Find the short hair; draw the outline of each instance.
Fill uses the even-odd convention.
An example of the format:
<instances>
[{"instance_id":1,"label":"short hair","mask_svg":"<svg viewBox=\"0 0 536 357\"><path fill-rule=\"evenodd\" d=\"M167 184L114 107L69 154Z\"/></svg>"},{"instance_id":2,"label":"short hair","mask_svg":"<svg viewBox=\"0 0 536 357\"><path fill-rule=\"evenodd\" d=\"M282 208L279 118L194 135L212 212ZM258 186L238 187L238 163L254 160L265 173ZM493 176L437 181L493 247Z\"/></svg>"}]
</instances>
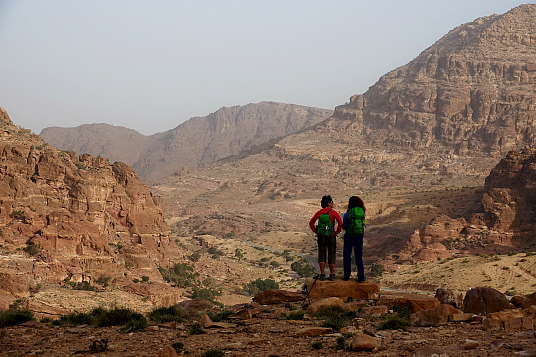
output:
<instances>
[{"instance_id":1,"label":"short hair","mask_svg":"<svg viewBox=\"0 0 536 357\"><path fill-rule=\"evenodd\" d=\"M324 195L321 200L321 207L323 208L328 207L329 204L333 202L333 200L331 196L329 195Z\"/></svg>"}]
</instances>

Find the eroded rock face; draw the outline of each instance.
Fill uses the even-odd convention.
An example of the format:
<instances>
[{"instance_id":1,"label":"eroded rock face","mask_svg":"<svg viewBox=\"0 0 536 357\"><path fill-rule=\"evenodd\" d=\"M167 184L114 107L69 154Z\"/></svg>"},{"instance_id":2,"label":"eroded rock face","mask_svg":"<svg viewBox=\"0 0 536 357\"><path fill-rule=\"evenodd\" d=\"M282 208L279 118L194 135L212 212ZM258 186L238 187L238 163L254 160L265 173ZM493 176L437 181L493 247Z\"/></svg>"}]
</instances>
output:
<instances>
[{"instance_id":1,"label":"eroded rock face","mask_svg":"<svg viewBox=\"0 0 536 357\"><path fill-rule=\"evenodd\" d=\"M465 218L454 219L442 214L436 218L429 224L418 230L410 237L401 253L411 255L415 261L434 261L438 259L444 259L451 256L451 251L450 253L442 242L451 237L457 237L466 225Z\"/></svg>"},{"instance_id":2,"label":"eroded rock face","mask_svg":"<svg viewBox=\"0 0 536 357\"><path fill-rule=\"evenodd\" d=\"M382 145L386 144L418 148L427 148L439 143L459 154L484 151L492 155L501 155L521 145L536 145L536 113L534 105L536 97L536 63L535 59L536 5L528 4L513 9L506 14L483 17L455 28L409 63L386 74L364 94L353 96L348 104L336 108L334 118L355 123L351 129L363 132L369 142Z\"/></svg>"},{"instance_id":3,"label":"eroded rock face","mask_svg":"<svg viewBox=\"0 0 536 357\"><path fill-rule=\"evenodd\" d=\"M105 275L111 278L121 277L127 272L136 276L146 275L153 281L162 281L157 266L166 265L174 246L169 240L169 228L165 222L160 199L153 196L147 185L141 182L133 169L119 161L111 165L107 159L61 151L47 145L41 138L13 125L4 109L0 109L0 220L2 248L12 252L23 249L27 254L9 255L1 269L2 276L12 276L6 282L22 273L36 281L57 283L68 277L74 282L86 281L91 282ZM14 293L3 288L3 293Z\"/></svg>"},{"instance_id":4,"label":"eroded rock face","mask_svg":"<svg viewBox=\"0 0 536 357\"><path fill-rule=\"evenodd\" d=\"M536 202L536 195L534 191L536 184L536 149L532 147L525 147L519 151L512 151L493 168L486 180L484 191L481 201L483 213L473 215L472 220L476 223L482 223L494 229L503 231L508 230L530 230L533 225L534 209Z\"/></svg>"}]
</instances>

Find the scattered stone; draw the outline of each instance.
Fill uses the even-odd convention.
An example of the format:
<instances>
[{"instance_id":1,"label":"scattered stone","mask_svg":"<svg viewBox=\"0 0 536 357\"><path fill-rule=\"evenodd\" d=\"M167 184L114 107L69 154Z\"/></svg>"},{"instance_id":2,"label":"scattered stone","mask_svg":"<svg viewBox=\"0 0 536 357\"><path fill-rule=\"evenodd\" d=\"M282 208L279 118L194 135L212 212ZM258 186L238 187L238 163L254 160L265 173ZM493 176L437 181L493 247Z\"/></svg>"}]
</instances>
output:
<instances>
[{"instance_id":1,"label":"scattered stone","mask_svg":"<svg viewBox=\"0 0 536 357\"><path fill-rule=\"evenodd\" d=\"M236 312L228 317L229 319L233 319L246 320L251 319L253 316L253 311L250 309L244 309Z\"/></svg>"},{"instance_id":2,"label":"scattered stone","mask_svg":"<svg viewBox=\"0 0 536 357\"><path fill-rule=\"evenodd\" d=\"M228 350L238 350L245 349L246 347L246 345L240 342L233 342L235 343L230 343L224 346L223 349Z\"/></svg>"},{"instance_id":3,"label":"scattered stone","mask_svg":"<svg viewBox=\"0 0 536 357\"><path fill-rule=\"evenodd\" d=\"M298 336L302 336L300 337L307 336L317 336L329 334L333 332L334 331L330 328L316 327L307 327L305 328L301 329L295 334Z\"/></svg>"},{"instance_id":4,"label":"scattered stone","mask_svg":"<svg viewBox=\"0 0 536 357\"><path fill-rule=\"evenodd\" d=\"M381 305L377 306L370 306L362 308L361 313L362 316L371 317L380 317L388 314L388 307L384 305Z\"/></svg>"},{"instance_id":5,"label":"scattered stone","mask_svg":"<svg viewBox=\"0 0 536 357\"><path fill-rule=\"evenodd\" d=\"M172 346L168 345L159 351L158 356L159 357L177 357L179 356L176 351Z\"/></svg>"},{"instance_id":6,"label":"scattered stone","mask_svg":"<svg viewBox=\"0 0 536 357\"><path fill-rule=\"evenodd\" d=\"M468 339L466 339L463 345L463 346L465 350L469 350L474 349L479 346L479 342L474 340Z\"/></svg>"},{"instance_id":7,"label":"scattered stone","mask_svg":"<svg viewBox=\"0 0 536 357\"><path fill-rule=\"evenodd\" d=\"M449 322L470 322L473 315L472 313L456 313L449 316L448 319Z\"/></svg>"},{"instance_id":8,"label":"scattered stone","mask_svg":"<svg viewBox=\"0 0 536 357\"><path fill-rule=\"evenodd\" d=\"M378 345L378 342L376 338L365 334L356 334L353 338L351 344L351 349L354 351L371 351L375 349Z\"/></svg>"},{"instance_id":9,"label":"scattered stone","mask_svg":"<svg viewBox=\"0 0 536 357\"><path fill-rule=\"evenodd\" d=\"M207 314L203 314L200 319L199 322L200 326L203 328L207 328L207 327L212 325L213 323L213 322Z\"/></svg>"},{"instance_id":10,"label":"scattered stone","mask_svg":"<svg viewBox=\"0 0 536 357\"><path fill-rule=\"evenodd\" d=\"M177 329L178 323L174 321L171 322L169 322L156 325L161 328L170 329L175 330L173 329Z\"/></svg>"},{"instance_id":11,"label":"scattered stone","mask_svg":"<svg viewBox=\"0 0 536 357\"><path fill-rule=\"evenodd\" d=\"M345 303L342 306L343 309L350 311L359 311L359 310L369 306L369 304L367 300L358 300L360 301L356 301Z\"/></svg>"},{"instance_id":12,"label":"scattered stone","mask_svg":"<svg viewBox=\"0 0 536 357\"><path fill-rule=\"evenodd\" d=\"M344 335L354 335L360 332L360 330L354 326L347 326L345 327L341 328L339 332Z\"/></svg>"},{"instance_id":13,"label":"scattered stone","mask_svg":"<svg viewBox=\"0 0 536 357\"><path fill-rule=\"evenodd\" d=\"M425 346L418 349L413 353L413 357L448 357L448 354L443 350L439 348L430 346Z\"/></svg>"}]
</instances>

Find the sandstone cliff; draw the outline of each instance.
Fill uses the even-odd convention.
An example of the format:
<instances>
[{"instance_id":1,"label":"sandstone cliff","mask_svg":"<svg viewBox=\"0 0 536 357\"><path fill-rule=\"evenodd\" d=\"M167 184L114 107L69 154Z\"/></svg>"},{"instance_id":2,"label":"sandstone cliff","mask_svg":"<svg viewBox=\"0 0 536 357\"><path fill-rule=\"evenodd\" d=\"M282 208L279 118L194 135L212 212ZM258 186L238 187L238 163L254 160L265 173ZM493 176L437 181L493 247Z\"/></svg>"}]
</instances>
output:
<instances>
[{"instance_id":1,"label":"sandstone cliff","mask_svg":"<svg viewBox=\"0 0 536 357\"><path fill-rule=\"evenodd\" d=\"M331 115L333 111L296 105L271 102L263 102L242 106L224 107L204 117L194 117L171 130L149 136L145 136L130 129L102 124L83 125L76 128L46 128L40 134L47 142L61 149L74 151L80 154L88 153L94 156L102 156L114 161L122 161L132 166L145 182L154 182L185 168L191 168L212 163L221 159L248 151L290 134L297 132L320 122Z\"/></svg>"},{"instance_id":2,"label":"sandstone cliff","mask_svg":"<svg viewBox=\"0 0 536 357\"><path fill-rule=\"evenodd\" d=\"M6 112L0 108L0 250L2 263L0 270L0 303L4 297L8 301L16 296L27 294L36 284L59 283L65 279L75 282L94 282L105 275L109 279L119 279L117 285L122 286L121 279L128 275L132 277L148 276L154 282L162 281L157 267L168 265L170 258L176 251L175 243L169 241L169 228L164 220L161 199L152 195L147 185L141 182L132 168L120 162L111 165L107 159L58 150L45 143L41 138L13 125Z\"/></svg>"}]
</instances>

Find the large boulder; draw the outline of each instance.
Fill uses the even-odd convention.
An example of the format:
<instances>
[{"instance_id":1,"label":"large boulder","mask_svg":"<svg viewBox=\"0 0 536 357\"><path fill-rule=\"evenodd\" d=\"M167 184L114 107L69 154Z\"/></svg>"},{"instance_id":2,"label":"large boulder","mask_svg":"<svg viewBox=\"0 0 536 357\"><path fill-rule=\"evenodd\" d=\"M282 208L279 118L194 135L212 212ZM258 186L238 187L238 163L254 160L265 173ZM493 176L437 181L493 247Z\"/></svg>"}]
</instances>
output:
<instances>
[{"instance_id":1,"label":"large boulder","mask_svg":"<svg viewBox=\"0 0 536 357\"><path fill-rule=\"evenodd\" d=\"M252 300L262 305L266 305L282 303L287 302L297 301L301 301L305 299L305 295L304 294L282 290L269 289L261 292L256 295Z\"/></svg>"},{"instance_id":2,"label":"large boulder","mask_svg":"<svg viewBox=\"0 0 536 357\"><path fill-rule=\"evenodd\" d=\"M423 310L430 310L435 308L439 306L440 304L438 299L434 297L423 295L411 293L397 292L382 292L382 293L378 301L378 305L385 305L391 308L395 306L406 307L408 305L413 313Z\"/></svg>"},{"instance_id":3,"label":"large boulder","mask_svg":"<svg viewBox=\"0 0 536 357\"><path fill-rule=\"evenodd\" d=\"M514 307L508 300L504 294L492 288L484 287L478 287L468 291L465 296L462 308L463 312L484 315L491 313L513 308Z\"/></svg>"},{"instance_id":4,"label":"large boulder","mask_svg":"<svg viewBox=\"0 0 536 357\"><path fill-rule=\"evenodd\" d=\"M337 297L343 300L347 299L350 297L355 300L362 299L378 300L380 290L378 285L368 281L361 283L354 279L351 279L347 281L340 279L336 279L333 281L321 281L311 282L308 287L309 291L309 298L314 300L323 299L329 297Z\"/></svg>"}]
</instances>

